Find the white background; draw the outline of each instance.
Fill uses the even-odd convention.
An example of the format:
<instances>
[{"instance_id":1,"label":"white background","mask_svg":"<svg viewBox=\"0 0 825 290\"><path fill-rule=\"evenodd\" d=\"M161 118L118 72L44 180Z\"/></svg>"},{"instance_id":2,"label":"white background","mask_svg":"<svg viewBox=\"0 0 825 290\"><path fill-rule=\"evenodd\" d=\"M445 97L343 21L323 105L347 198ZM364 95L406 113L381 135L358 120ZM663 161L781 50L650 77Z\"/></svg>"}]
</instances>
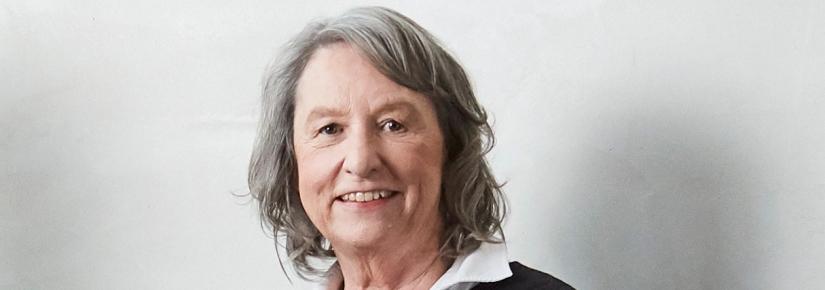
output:
<instances>
[{"instance_id":1,"label":"white background","mask_svg":"<svg viewBox=\"0 0 825 290\"><path fill-rule=\"evenodd\" d=\"M505 227L511 258L559 277L580 289L821 289L825 287L825 28L825 4L821 1L569 1L525 1L514 4L441 1L377 3L399 10L433 32L460 59L472 77L480 100L492 114L499 142L490 157L497 176L509 182L505 188L513 212ZM0 289L302 289L307 283L288 284L275 259L273 243L260 229L254 203L232 195L246 193L246 167L253 141L262 71L280 46L312 19L336 15L359 3L305 1L291 4L268 1L4 1L0 2Z\"/></svg>"}]
</instances>

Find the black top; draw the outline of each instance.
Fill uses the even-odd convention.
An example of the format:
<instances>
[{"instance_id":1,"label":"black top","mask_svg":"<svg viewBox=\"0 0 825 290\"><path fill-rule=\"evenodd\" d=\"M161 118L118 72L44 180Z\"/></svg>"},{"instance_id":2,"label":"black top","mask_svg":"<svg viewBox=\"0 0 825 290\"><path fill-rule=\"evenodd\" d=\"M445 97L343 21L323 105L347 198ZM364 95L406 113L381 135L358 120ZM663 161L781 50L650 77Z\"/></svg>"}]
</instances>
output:
<instances>
[{"instance_id":1,"label":"black top","mask_svg":"<svg viewBox=\"0 0 825 290\"><path fill-rule=\"evenodd\" d=\"M545 290L568 289L575 289L562 281L548 274L525 266L517 262L510 262L509 265L513 275L505 279L499 281L487 283L479 283L471 290L510 290L533 289Z\"/></svg>"}]
</instances>

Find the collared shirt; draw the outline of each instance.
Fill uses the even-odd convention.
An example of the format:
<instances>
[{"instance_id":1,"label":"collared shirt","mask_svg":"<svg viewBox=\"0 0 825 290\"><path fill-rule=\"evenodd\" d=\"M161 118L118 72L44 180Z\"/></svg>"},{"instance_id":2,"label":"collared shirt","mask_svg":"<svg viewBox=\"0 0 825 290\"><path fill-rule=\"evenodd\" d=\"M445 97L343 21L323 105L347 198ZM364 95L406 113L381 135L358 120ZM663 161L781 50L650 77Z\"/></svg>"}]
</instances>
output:
<instances>
[{"instance_id":1,"label":"collared shirt","mask_svg":"<svg viewBox=\"0 0 825 290\"><path fill-rule=\"evenodd\" d=\"M490 243L482 242L481 246L474 251L466 255L460 256L454 261L452 265L435 283L429 290L468 290L480 283L485 283L499 281L512 276L510 268L505 243ZM338 290L344 281L337 263L332 266L327 274L327 279L316 285L315 289L320 290Z\"/></svg>"}]
</instances>

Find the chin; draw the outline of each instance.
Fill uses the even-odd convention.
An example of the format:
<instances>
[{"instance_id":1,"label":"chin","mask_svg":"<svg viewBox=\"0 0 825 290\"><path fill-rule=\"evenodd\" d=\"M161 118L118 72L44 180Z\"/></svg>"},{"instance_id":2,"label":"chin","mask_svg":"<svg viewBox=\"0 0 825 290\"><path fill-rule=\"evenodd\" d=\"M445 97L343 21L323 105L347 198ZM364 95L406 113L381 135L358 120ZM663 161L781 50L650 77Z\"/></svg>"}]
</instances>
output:
<instances>
[{"instance_id":1,"label":"chin","mask_svg":"<svg viewBox=\"0 0 825 290\"><path fill-rule=\"evenodd\" d=\"M388 230L389 226L385 225L377 225L373 223L362 223L361 225L343 232L333 233L332 238L330 241L334 247L341 249L345 248L360 249L365 249L376 248L381 245L386 245L391 235Z\"/></svg>"}]
</instances>

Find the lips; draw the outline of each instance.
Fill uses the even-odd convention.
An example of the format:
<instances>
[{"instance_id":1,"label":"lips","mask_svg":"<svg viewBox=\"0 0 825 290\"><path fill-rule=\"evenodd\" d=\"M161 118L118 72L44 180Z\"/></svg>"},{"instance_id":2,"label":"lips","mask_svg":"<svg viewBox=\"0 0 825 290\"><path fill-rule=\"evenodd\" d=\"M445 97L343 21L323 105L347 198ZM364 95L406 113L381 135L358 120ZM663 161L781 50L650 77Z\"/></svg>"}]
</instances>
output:
<instances>
[{"instance_id":1,"label":"lips","mask_svg":"<svg viewBox=\"0 0 825 290\"><path fill-rule=\"evenodd\" d=\"M384 199L388 198L392 196L398 192L387 190L377 190L375 191L357 192L353 192L342 195L337 199L347 202L367 202L375 200Z\"/></svg>"}]
</instances>

